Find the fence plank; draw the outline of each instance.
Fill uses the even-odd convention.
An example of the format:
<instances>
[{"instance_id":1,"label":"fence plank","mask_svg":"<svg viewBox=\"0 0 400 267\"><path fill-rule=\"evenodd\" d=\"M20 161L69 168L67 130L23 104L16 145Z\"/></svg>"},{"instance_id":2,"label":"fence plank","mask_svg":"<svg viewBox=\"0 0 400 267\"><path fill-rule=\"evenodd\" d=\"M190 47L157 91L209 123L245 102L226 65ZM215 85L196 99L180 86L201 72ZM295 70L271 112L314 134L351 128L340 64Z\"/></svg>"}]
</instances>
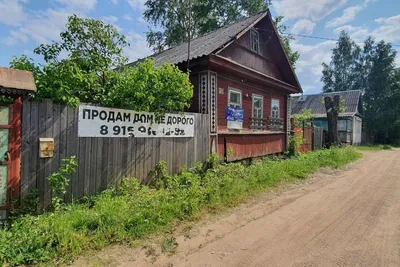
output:
<instances>
[{"instance_id":1,"label":"fence plank","mask_svg":"<svg viewBox=\"0 0 400 267\"><path fill-rule=\"evenodd\" d=\"M76 154L78 165L75 172L71 177L64 200L68 201L79 198L85 195L92 195L120 182L123 177L136 177L144 183L149 182L149 173L160 160L166 160L169 173L174 173L180 170L182 166L192 167L198 161L203 161L209 153L209 124L208 115L202 114L195 114L195 136L190 138L100 138L78 137L78 111L63 105L57 105L48 100L41 103L25 100L23 107L22 127L23 131L22 144L23 149L21 170L22 198L26 197L32 189L39 188L40 207L45 208L50 204L51 198L50 189L46 180L47 176L59 168L62 159ZM53 137L55 142L54 158L39 159L39 137Z\"/></svg>"},{"instance_id":2,"label":"fence plank","mask_svg":"<svg viewBox=\"0 0 400 267\"><path fill-rule=\"evenodd\" d=\"M32 133L30 132L31 122L31 117L32 113L31 112L30 101L24 101L23 103L22 120L27 122L22 125L22 142L21 161L30 161L30 154L29 145L30 147ZM35 186L36 180L35 182L34 176L32 177L29 176L29 165L21 166L21 200L23 200L27 197L29 193Z\"/></svg>"}]
</instances>

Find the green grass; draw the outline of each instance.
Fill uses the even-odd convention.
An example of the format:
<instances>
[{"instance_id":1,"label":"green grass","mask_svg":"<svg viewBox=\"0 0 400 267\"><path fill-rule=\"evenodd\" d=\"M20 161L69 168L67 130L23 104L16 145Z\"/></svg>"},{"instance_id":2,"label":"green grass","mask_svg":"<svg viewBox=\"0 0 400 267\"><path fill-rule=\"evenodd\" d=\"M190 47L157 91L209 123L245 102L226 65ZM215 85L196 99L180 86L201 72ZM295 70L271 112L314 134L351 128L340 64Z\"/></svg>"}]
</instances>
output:
<instances>
[{"instance_id":1,"label":"green grass","mask_svg":"<svg viewBox=\"0 0 400 267\"><path fill-rule=\"evenodd\" d=\"M361 146L357 146L357 149L363 151L376 151L387 150L391 150L393 147L389 145L385 145L379 144L381 145L369 145Z\"/></svg>"},{"instance_id":2,"label":"green grass","mask_svg":"<svg viewBox=\"0 0 400 267\"><path fill-rule=\"evenodd\" d=\"M251 195L284 181L292 181L298 179L302 179L324 167L339 168L361 157L360 153L350 147L316 151L286 160L272 159L260 160L247 167L239 163L225 164L217 164L214 156L207 163L209 169L205 170L201 163L191 169L183 170L181 174L170 177L165 171L165 166L162 162L156 170L157 181L154 187L143 186L135 179L125 179L122 185L108 190L91 199L87 203L66 205L62 210L35 216L27 215L15 219L10 227L4 227L0 232L0 263L12 265L26 264L33 265L44 263L54 265L67 262L85 251L102 248L112 243L121 242L132 242L155 232L170 229L174 221L187 219L197 215L207 207L217 207L234 205ZM175 244L173 239L168 239L164 243L165 251L173 251Z\"/></svg>"}]
</instances>

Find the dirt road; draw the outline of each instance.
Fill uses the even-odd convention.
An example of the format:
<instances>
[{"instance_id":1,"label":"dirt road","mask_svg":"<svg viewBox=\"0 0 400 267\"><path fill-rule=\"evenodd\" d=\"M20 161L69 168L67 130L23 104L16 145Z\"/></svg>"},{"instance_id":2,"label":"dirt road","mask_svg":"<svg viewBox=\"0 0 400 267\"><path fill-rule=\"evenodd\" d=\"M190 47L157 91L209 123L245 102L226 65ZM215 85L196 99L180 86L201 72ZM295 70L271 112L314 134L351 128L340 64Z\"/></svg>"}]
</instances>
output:
<instances>
[{"instance_id":1,"label":"dirt road","mask_svg":"<svg viewBox=\"0 0 400 267\"><path fill-rule=\"evenodd\" d=\"M237 208L228 214L209 222L195 226L177 238L178 246L176 254L170 256L162 255L151 257L151 253L120 247L114 247L100 253L97 257L106 266L200 266L280 266L284 267L339 266L400 266L400 150L393 151L367 152L362 160L345 170L337 173L323 173L301 185L297 185L276 194L268 194L250 203Z\"/></svg>"}]
</instances>

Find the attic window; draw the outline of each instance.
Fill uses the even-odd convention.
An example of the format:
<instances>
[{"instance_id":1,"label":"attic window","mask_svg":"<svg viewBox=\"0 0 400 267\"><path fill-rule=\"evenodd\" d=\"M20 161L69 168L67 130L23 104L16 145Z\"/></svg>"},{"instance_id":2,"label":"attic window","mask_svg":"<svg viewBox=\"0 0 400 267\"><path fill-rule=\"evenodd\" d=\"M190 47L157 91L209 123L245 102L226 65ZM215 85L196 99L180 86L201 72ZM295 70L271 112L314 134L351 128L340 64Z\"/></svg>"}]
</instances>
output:
<instances>
[{"instance_id":1,"label":"attic window","mask_svg":"<svg viewBox=\"0 0 400 267\"><path fill-rule=\"evenodd\" d=\"M253 50L255 52L259 53L259 32L254 29L253 28L250 32L250 42L251 50Z\"/></svg>"}]
</instances>

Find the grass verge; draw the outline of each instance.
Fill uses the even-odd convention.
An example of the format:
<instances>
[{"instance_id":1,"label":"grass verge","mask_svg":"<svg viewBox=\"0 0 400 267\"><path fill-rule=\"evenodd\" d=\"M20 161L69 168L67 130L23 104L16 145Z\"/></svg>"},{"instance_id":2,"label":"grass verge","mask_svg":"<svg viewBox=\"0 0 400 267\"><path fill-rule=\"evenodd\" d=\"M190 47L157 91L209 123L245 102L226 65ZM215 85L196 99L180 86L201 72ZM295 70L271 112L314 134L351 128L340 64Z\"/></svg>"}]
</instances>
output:
<instances>
[{"instance_id":1,"label":"grass verge","mask_svg":"<svg viewBox=\"0 0 400 267\"><path fill-rule=\"evenodd\" d=\"M237 203L247 196L283 181L302 179L324 167L339 168L361 157L360 153L350 147L316 151L286 160L272 159L259 160L247 168L240 163L224 164L217 164L214 156L207 163L209 168L205 170L201 164L191 169L183 170L179 175L169 176L165 171L165 166L162 162L156 169L157 181L154 187L143 186L135 179L127 179L118 187L107 190L83 204L73 204L67 205L61 210L36 216L30 215L21 216L13 221L11 226L4 226L0 233L0 262L8 265L49 263L54 265L71 260L78 255L90 249L99 249L109 244L117 242L130 242L145 236L150 233L170 227L175 220L183 220L198 214L200 210L206 207L229 206ZM174 246L174 240L165 241L166 251L170 251Z\"/></svg>"},{"instance_id":2,"label":"grass verge","mask_svg":"<svg viewBox=\"0 0 400 267\"><path fill-rule=\"evenodd\" d=\"M391 150L393 147L389 145L385 145L379 144L381 145L371 145L359 146L355 147L359 150L364 151L376 151L387 150Z\"/></svg>"}]
</instances>

